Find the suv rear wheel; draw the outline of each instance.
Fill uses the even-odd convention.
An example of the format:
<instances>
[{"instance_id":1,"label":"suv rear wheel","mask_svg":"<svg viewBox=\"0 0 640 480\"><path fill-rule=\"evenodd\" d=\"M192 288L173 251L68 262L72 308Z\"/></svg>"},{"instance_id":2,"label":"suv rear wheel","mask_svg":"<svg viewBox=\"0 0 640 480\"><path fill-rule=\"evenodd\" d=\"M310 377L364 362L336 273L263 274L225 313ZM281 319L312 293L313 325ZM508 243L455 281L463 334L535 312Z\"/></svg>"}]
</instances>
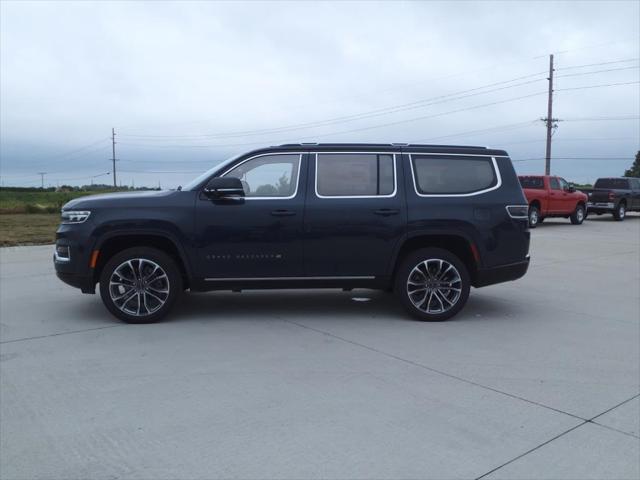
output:
<instances>
[{"instance_id":1,"label":"suv rear wheel","mask_svg":"<svg viewBox=\"0 0 640 480\"><path fill-rule=\"evenodd\" d=\"M575 211L573 213L570 217L571 223L575 225L577 225L582 224L586 216L585 213L585 209L584 205L580 204L579 203L576 207Z\"/></svg>"},{"instance_id":2,"label":"suv rear wheel","mask_svg":"<svg viewBox=\"0 0 640 480\"><path fill-rule=\"evenodd\" d=\"M419 320L428 321L441 321L449 319L458 313L464 306L468 298L470 289L470 279L467 269L464 264L457 256L446 250L438 248L425 248L414 251L405 258L399 268L396 277L394 290L401 302L410 313Z\"/></svg>"},{"instance_id":3,"label":"suv rear wheel","mask_svg":"<svg viewBox=\"0 0 640 480\"><path fill-rule=\"evenodd\" d=\"M179 269L175 261L168 255L162 251L151 247L136 247L121 251L108 260L100 275L100 292L103 303L114 316L128 323L151 323L159 320L167 314L182 291L182 280Z\"/></svg>"}]
</instances>

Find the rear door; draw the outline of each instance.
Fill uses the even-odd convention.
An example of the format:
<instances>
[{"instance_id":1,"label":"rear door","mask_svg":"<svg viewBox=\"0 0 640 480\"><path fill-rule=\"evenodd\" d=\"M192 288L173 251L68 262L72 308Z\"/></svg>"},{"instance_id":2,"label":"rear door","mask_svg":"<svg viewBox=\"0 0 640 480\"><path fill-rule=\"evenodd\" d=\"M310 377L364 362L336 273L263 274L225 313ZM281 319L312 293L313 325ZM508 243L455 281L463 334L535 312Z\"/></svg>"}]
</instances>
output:
<instances>
[{"instance_id":1,"label":"rear door","mask_svg":"<svg viewBox=\"0 0 640 480\"><path fill-rule=\"evenodd\" d=\"M372 277L386 274L392 251L405 230L406 218L401 183L398 178L402 171L397 152L359 152L319 151L310 155L309 179L304 224L305 233L304 254L305 275L312 277Z\"/></svg>"},{"instance_id":2,"label":"rear door","mask_svg":"<svg viewBox=\"0 0 640 480\"><path fill-rule=\"evenodd\" d=\"M557 177L549 177L549 198L548 207L549 213L555 214L562 213L564 209L563 207L564 201L563 196L563 192L560 181Z\"/></svg>"}]
</instances>

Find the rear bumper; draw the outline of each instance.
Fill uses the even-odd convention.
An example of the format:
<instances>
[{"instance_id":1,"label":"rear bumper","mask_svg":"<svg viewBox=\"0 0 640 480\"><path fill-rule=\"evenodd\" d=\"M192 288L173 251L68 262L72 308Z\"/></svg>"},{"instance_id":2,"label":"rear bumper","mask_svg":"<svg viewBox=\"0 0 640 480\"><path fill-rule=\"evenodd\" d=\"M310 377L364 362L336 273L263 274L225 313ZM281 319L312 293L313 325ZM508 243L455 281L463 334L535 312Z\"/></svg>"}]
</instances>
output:
<instances>
[{"instance_id":1,"label":"rear bumper","mask_svg":"<svg viewBox=\"0 0 640 480\"><path fill-rule=\"evenodd\" d=\"M504 282L515 280L525 275L528 269L530 259L528 255L525 260L520 262L488 268L478 270L473 286L477 288Z\"/></svg>"},{"instance_id":2,"label":"rear bumper","mask_svg":"<svg viewBox=\"0 0 640 480\"><path fill-rule=\"evenodd\" d=\"M587 209L589 212L600 213L607 213L613 211L615 208L615 202L587 202Z\"/></svg>"}]
</instances>

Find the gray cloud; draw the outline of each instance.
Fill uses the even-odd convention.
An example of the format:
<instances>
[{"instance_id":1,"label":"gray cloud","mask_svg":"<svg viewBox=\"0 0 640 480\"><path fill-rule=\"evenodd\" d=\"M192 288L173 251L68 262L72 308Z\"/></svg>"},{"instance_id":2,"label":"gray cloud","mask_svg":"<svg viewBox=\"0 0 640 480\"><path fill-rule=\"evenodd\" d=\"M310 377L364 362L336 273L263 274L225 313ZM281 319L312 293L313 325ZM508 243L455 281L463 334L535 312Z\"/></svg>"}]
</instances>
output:
<instances>
[{"instance_id":1,"label":"gray cloud","mask_svg":"<svg viewBox=\"0 0 640 480\"><path fill-rule=\"evenodd\" d=\"M110 170L108 134L116 126L122 181L171 186L187 181L193 174L139 172L197 172L225 157L258 146L290 141L397 141L491 145L508 149L514 159L541 158L544 153L544 126L535 120L546 114L545 79L549 52L556 52L558 75L555 116L562 119L554 140L554 172L576 181L588 181L600 175L618 175L627 167L640 143L639 120L580 120L576 119L640 115L639 84L572 90L562 89L638 81L638 61L562 70L572 66L639 58L640 8L637 2L461 2L357 3L83 2L1 2L0 115L2 181L6 184L38 184L37 171L49 171L49 182L88 183L88 176ZM493 87L519 86L457 99L449 97L403 110L305 128L274 131L259 135L198 137L311 123L444 96L536 73L540 74ZM543 165L541 159L515 163L520 172L539 172ZM568 157L610 157L605 160L572 160ZM560 76L597 70L611 70L588 75ZM503 102L538 92L542 95ZM452 135L499 127L485 132Z\"/></svg>"}]
</instances>

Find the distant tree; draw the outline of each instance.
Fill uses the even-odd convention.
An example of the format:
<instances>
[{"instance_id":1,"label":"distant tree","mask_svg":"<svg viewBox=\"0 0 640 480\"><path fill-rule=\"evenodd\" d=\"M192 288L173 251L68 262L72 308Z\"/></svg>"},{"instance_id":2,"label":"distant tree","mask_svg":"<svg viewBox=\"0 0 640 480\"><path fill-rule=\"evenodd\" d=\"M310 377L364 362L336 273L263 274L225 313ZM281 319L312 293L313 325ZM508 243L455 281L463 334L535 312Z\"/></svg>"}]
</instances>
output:
<instances>
[{"instance_id":1,"label":"distant tree","mask_svg":"<svg viewBox=\"0 0 640 480\"><path fill-rule=\"evenodd\" d=\"M624 174L625 177L640 177L640 151L638 151L635 156L635 159L630 169L626 170Z\"/></svg>"}]
</instances>

